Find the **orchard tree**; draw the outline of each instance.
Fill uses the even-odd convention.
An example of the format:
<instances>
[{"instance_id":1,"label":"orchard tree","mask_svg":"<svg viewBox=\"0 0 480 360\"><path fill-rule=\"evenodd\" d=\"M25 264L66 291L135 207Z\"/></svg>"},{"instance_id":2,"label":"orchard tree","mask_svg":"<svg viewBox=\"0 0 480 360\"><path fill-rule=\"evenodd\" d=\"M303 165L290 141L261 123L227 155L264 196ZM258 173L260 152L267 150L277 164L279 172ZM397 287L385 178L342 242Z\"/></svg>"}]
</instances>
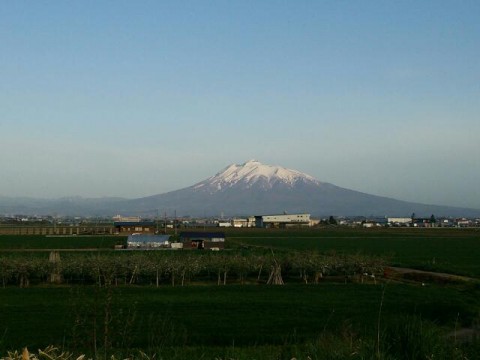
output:
<instances>
[{"instance_id":1,"label":"orchard tree","mask_svg":"<svg viewBox=\"0 0 480 360\"><path fill-rule=\"evenodd\" d=\"M332 216L330 216L328 222L330 225L337 225L337 220Z\"/></svg>"}]
</instances>

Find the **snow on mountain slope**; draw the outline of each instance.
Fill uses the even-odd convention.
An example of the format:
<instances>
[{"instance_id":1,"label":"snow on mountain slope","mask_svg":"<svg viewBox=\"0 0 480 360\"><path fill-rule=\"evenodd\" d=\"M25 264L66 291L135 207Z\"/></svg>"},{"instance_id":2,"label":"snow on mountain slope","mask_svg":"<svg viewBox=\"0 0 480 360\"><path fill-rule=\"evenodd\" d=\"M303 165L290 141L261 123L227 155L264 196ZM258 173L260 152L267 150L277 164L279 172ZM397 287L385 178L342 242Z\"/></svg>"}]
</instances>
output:
<instances>
[{"instance_id":1,"label":"snow on mountain slope","mask_svg":"<svg viewBox=\"0 0 480 360\"><path fill-rule=\"evenodd\" d=\"M293 187L300 183L319 185L322 184L311 176L298 171L289 169L279 166L265 165L256 160L251 160L241 165L233 164L227 167L222 171L211 177L193 186L195 190L221 191L226 189L235 187L244 188L258 187L266 190L276 186L281 185L289 187Z\"/></svg>"},{"instance_id":2,"label":"snow on mountain slope","mask_svg":"<svg viewBox=\"0 0 480 360\"><path fill-rule=\"evenodd\" d=\"M421 216L431 216L480 217L480 209L469 209L412 203L363 193L339 187L325 182L320 182L307 174L277 166L264 165L254 159L240 165L231 165L213 176L195 185L165 193L134 199L82 199L72 198L51 200L33 199L19 199L0 197L0 212L5 213L38 214L59 214L75 216L83 215L98 216L112 215L120 213L139 216L158 216L158 212L194 217L217 216L221 214L228 216L248 216L256 214L276 214L286 211L290 213L310 213L314 216L342 215L347 216L387 216L401 217L410 216L413 212Z\"/></svg>"}]
</instances>

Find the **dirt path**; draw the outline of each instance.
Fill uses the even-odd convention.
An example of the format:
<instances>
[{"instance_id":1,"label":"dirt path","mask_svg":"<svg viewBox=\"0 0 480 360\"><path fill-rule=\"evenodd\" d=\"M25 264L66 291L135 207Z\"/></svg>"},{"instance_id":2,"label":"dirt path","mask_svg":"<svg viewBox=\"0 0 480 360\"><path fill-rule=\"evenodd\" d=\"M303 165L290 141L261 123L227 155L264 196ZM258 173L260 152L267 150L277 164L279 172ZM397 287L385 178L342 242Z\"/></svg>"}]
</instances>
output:
<instances>
[{"instance_id":1,"label":"dirt path","mask_svg":"<svg viewBox=\"0 0 480 360\"><path fill-rule=\"evenodd\" d=\"M480 283L480 279L457 275L452 274L435 272L419 270L409 268L393 267L386 267L384 270L384 277L388 279L417 282L424 284L431 283L449 284L456 283Z\"/></svg>"}]
</instances>

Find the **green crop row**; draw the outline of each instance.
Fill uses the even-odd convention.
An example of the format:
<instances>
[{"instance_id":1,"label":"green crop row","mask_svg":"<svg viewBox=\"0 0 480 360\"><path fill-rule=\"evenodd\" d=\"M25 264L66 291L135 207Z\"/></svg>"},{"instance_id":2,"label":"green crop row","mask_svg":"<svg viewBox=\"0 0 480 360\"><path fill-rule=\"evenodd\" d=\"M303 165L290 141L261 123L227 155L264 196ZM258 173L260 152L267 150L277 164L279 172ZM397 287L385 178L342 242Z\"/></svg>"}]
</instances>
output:
<instances>
[{"instance_id":1,"label":"green crop row","mask_svg":"<svg viewBox=\"0 0 480 360\"><path fill-rule=\"evenodd\" d=\"M275 352L284 348L290 356L301 350L306 360L309 348L310 354L322 358L318 351L329 342L332 347L338 342L343 344L339 351L348 351L348 343L359 351L375 354L376 339L380 334L380 349L386 352L394 347L399 351L405 346L417 346L416 338L428 341L416 358L425 359L428 351L434 352L433 344L463 328L472 328L479 319L479 289L472 288L461 290L445 287L418 287L394 284L380 285L338 284L324 284L315 286L290 285L282 286L235 286L223 287L211 286L177 287L35 287L26 289L12 288L0 289L0 313L1 351L28 346L31 350L53 345L65 349L92 354L100 349L110 352L118 351L125 355L131 349L141 349L146 352L164 352L192 348L212 354L211 349L225 348L233 356L235 349L270 348ZM428 329L435 332L435 339L422 338ZM392 339L400 335L413 337L409 339Z\"/></svg>"}]
</instances>

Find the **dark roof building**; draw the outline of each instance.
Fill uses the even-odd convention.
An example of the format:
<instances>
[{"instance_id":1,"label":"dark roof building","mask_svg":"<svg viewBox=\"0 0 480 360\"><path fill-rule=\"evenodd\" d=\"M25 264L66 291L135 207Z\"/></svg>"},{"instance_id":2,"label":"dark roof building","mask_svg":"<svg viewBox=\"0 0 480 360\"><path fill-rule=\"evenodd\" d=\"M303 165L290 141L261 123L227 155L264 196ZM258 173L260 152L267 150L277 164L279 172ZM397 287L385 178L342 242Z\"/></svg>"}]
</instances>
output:
<instances>
[{"instance_id":1,"label":"dark roof building","mask_svg":"<svg viewBox=\"0 0 480 360\"><path fill-rule=\"evenodd\" d=\"M133 233L142 234L154 234L156 229L156 225L154 221L137 221L133 222L125 221L114 222L115 232L119 234L135 234Z\"/></svg>"},{"instance_id":2,"label":"dark roof building","mask_svg":"<svg viewBox=\"0 0 480 360\"><path fill-rule=\"evenodd\" d=\"M225 233L221 232L180 232L180 240L183 244L184 248L217 250L224 249L225 239Z\"/></svg>"}]
</instances>

